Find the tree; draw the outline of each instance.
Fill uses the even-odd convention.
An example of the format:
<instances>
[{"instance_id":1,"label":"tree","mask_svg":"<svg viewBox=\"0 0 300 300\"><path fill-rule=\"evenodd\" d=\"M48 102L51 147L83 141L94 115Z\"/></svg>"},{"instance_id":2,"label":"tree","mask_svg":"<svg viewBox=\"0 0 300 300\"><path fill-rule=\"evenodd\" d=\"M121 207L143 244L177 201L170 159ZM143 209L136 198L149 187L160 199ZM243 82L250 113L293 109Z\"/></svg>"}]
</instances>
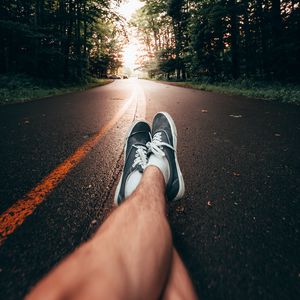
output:
<instances>
[{"instance_id":1,"label":"tree","mask_svg":"<svg viewBox=\"0 0 300 300\"><path fill-rule=\"evenodd\" d=\"M191 74L195 78L207 78L211 80L223 80L243 78L248 78L262 80L274 80L294 82L299 82L300 72L300 6L298 1L280 0L172 0L156 1L144 0L145 5L135 17L134 23L142 38L147 46L149 59L157 61L155 74L163 74L168 78L176 73L177 79L185 79L186 75ZM159 36L167 34L169 43L159 44Z\"/></svg>"},{"instance_id":2,"label":"tree","mask_svg":"<svg viewBox=\"0 0 300 300\"><path fill-rule=\"evenodd\" d=\"M173 48L175 47L175 38L171 18L167 13L168 1L166 0L161 1L157 0L144 0L145 5L135 13L130 23L131 26L137 29L139 39L144 45L144 51L148 55L141 60L142 68L148 72L150 76L160 76L166 73L159 67L165 64L166 57L172 57L165 54L170 50L174 56ZM147 62L143 59L147 59Z\"/></svg>"},{"instance_id":3,"label":"tree","mask_svg":"<svg viewBox=\"0 0 300 300\"><path fill-rule=\"evenodd\" d=\"M189 8L188 1L184 0L170 0L168 4L167 10L168 14L172 19L172 24L175 37L175 54L177 79L178 81L181 77L184 81L186 78L186 71L184 59L188 50L189 38L188 30L189 12Z\"/></svg>"},{"instance_id":4,"label":"tree","mask_svg":"<svg viewBox=\"0 0 300 300\"><path fill-rule=\"evenodd\" d=\"M101 0L56 0L52 1L38 0L33 1L25 0L13 0L11 1L2 1L0 5L1 12L0 19L0 73L15 72L21 72L36 76L59 80L80 80L86 77L91 71L104 76L110 66L114 68L121 62L118 53L121 49L117 45L117 35L121 33L123 20L117 15L112 7L118 4L121 0L116 0L108 2ZM94 70L96 56L99 62L103 62L107 67L105 73ZM99 49L99 53L95 54L95 49ZM110 28L103 31L101 27ZM101 47L96 48L99 43ZM102 64L99 68L103 70ZM107 42L107 47L103 46Z\"/></svg>"}]
</instances>

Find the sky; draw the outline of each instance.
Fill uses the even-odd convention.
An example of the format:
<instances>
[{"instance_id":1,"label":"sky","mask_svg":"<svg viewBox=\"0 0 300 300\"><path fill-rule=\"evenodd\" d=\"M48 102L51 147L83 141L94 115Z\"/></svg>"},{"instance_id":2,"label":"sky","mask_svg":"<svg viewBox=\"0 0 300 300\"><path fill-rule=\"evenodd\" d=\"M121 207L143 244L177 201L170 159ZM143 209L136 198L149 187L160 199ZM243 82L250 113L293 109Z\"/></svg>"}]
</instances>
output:
<instances>
[{"instance_id":1,"label":"sky","mask_svg":"<svg viewBox=\"0 0 300 300\"><path fill-rule=\"evenodd\" d=\"M125 68L129 68L132 70L138 66L135 63L136 59L138 55L138 49L140 48L139 43L139 41L134 37L130 31L128 32L129 36L129 41L128 45L125 46L123 50L124 52L123 56L124 62L124 66ZM139 0L127 0L129 1L124 1L120 6L118 10L122 16L123 15L126 19L128 22L136 10L143 6L143 2L142 4Z\"/></svg>"},{"instance_id":2,"label":"sky","mask_svg":"<svg viewBox=\"0 0 300 300\"><path fill-rule=\"evenodd\" d=\"M125 1L120 5L119 12L129 21L134 12L139 8L143 6L143 2L142 4L139 0L128 0L126 1Z\"/></svg>"}]
</instances>

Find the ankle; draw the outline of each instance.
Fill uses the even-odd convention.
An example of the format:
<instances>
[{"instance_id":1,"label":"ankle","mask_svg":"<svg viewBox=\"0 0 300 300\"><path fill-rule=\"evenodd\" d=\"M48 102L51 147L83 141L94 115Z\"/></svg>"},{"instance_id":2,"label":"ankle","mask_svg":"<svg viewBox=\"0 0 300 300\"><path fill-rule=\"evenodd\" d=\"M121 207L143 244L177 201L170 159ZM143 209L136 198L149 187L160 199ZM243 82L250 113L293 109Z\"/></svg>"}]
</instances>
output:
<instances>
[{"instance_id":1,"label":"ankle","mask_svg":"<svg viewBox=\"0 0 300 300\"><path fill-rule=\"evenodd\" d=\"M148 164L147 165L148 167L153 166L159 169L164 178L165 185L167 185L168 182L170 177L170 170L169 163L166 157L161 157L161 158L154 155L151 155L149 158Z\"/></svg>"},{"instance_id":2,"label":"ankle","mask_svg":"<svg viewBox=\"0 0 300 300\"><path fill-rule=\"evenodd\" d=\"M154 193L158 193L164 196L165 195L166 185L165 180L163 174L158 166L148 165L144 171L140 186L144 189L148 191L150 197L154 189Z\"/></svg>"}]
</instances>

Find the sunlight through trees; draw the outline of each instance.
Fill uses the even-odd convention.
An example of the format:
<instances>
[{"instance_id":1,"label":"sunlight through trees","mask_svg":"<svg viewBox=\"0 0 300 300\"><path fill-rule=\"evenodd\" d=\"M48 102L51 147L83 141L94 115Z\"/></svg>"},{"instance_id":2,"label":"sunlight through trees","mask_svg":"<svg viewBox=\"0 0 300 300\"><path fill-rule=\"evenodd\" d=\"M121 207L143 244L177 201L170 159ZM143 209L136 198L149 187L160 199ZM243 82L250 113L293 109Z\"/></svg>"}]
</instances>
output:
<instances>
[{"instance_id":1,"label":"sunlight through trees","mask_svg":"<svg viewBox=\"0 0 300 300\"><path fill-rule=\"evenodd\" d=\"M140 39L143 43L148 55L140 60L144 68L152 76L182 80L189 78L208 78L220 80L243 78L300 82L300 64L300 11L299 2L284 0L275 0L269 1L259 0L144 0L145 6L139 9L131 21L131 25L138 30Z\"/></svg>"}]
</instances>

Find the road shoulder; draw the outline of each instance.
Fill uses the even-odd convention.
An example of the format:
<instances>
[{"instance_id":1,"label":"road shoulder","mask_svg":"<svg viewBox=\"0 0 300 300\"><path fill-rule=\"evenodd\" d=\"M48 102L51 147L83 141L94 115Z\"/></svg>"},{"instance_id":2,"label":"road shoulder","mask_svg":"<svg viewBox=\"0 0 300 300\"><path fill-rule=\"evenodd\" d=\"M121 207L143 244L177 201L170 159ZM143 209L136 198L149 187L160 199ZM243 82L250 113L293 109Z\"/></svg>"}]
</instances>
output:
<instances>
[{"instance_id":1,"label":"road shoulder","mask_svg":"<svg viewBox=\"0 0 300 300\"><path fill-rule=\"evenodd\" d=\"M213 84L197 82L183 82L156 80L148 79L158 83L174 86L205 91L234 96L243 96L249 98L266 101L271 101L283 103L287 103L296 105L300 105L300 87L296 85L286 84L286 85L251 83L254 86L246 86L249 84L228 82L221 83L217 83Z\"/></svg>"}]
</instances>

